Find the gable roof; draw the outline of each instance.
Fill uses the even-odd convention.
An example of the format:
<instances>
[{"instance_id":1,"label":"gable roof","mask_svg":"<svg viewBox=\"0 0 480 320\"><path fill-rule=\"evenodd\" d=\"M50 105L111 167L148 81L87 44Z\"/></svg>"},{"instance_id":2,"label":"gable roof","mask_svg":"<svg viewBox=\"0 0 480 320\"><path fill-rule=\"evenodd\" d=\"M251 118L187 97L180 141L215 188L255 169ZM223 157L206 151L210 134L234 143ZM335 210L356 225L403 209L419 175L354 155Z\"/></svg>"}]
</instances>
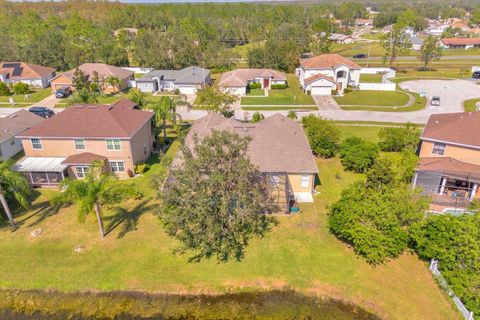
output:
<instances>
[{"instance_id":1,"label":"gable roof","mask_svg":"<svg viewBox=\"0 0 480 320\"><path fill-rule=\"evenodd\" d=\"M342 65L345 65L351 69L362 69L358 64L337 54L323 54L314 57L305 59L301 59L300 62L301 66L305 69L330 69L328 70L334 69Z\"/></svg>"},{"instance_id":2,"label":"gable roof","mask_svg":"<svg viewBox=\"0 0 480 320\"><path fill-rule=\"evenodd\" d=\"M44 121L45 119L30 112L26 110L20 110L3 118L0 118L0 143L1 143L17 135L35 125L40 123Z\"/></svg>"},{"instance_id":3,"label":"gable roof","mask_svg":"<svg viewBox=\"0 0 480 320\"><path fill-rule=\"evenodd\" d=\"M126 108L121 108L105 105L75 105L67 109L24 132L19 137L61 138L130 138L134 134L154 116L152 112Z\"/></svg>"},{"instance_id":4,"label":"gable roof","mask_svg":"<svg viewBox=\"0 0 480 320\"><path fill-rule=\"evenodd\" d=\"M321 79L323 79L335 84L336 84L336 80L335 82L334 78L321 74L316 74L314 75L309 77L305 79L304 80L304 84L309 84L317 81Z\"/></svg>"},{"instance_id":5,"label":"gable roof","mask_svg":"<svg viewBox=\"0 0 480 320\"><path fill-rule=\"evenodd\" d=\"M287 79L285 73L272 69L237 69L223 73L218 83L219 86L224 87L242 87L247 85L249 81L253 81L257 77L267 77L272 78L272 80L280 80L286 81Z\"/></svg>"},{"instance_id":6,"label":"gable roof","mask_svg":"<svg viewBox=\"0 0 480 320\"><path fill-rule=\"evenodd\" d=\"M480 45L480 38L445 38L440 41L445 45Z\"/></svg>"},{"instance_id":7,"label":"gable roof","mask_svg":"<svg viewBox=\"0 0 480 320\"><path fill-rule=\"evenodd\" d=\"M316 162L309 145L305 134L300 124L278 113L255 124L249 123L242 123L231 118L227 119L220 115L212 113L194 122L185 140L186 145L191 149L195 148L193 137L196 135L200 139L206 137L214 130L226 130L235 132L243 136L248 136L252 137L247 153L254 165L256 165L261 172L282 173L280 172L293 173L318 173Z\"/></svg>"},{"instance_id":8,"label":"gable roof","mask_svg":"<svg viewBox=\"0 0 480 320\"><path fill-rule=\"evenodd\" d=\"M27 63L23 62L0 62L0 73L7 76L10 79L30 79L41 78L47 75L49 75L56 71L54 68L46 67L34 64Z\"/></svg>"},{"instance_id":9,"label":"gable roof","mask_svg":"<svg viewBox=\"0 0 480 320\"><path fill-rule=\"evenodd\" d=\"M165 80L169 80L177 84L190 84L194 85L198 84L202 84L206 82L210 74L210 70L194 66L192 66L179 70L155 70L148 73L144 75L144 76L137 80L137 82L150 82L157 78Z\"/></svg>"},{"instance_id":10,"label":"gable roof","mask_svg":"<svg viewBox=\"0 0 480 320\"><path fill-rule=\"evenodd\" d=\"M480 112L463 112L459 113L432 114L430 117L421 136L421 139L456 144L469 147L480 148Z\"/></svg>"},{"instance_id":11,"label":"gable roof","mask_svg":"<svg viewBox=\"0 0 480 320\"><path fill-rule=\"evenodd\" d=\"M64 160L63 159L62 164L71 165L77 165L84 164L86 165L91 164L95 161L103 161L107 159L107 157L100 155L88 152L82 152L84 153L75 154L68 157Z\"/></svg>"},{"instance_id":12,"label":"gable roof","mask_svg":"<svg viewBox=\"0 0 480 320\"><path fill-rule=\"evenodd\" d=\"M99 76L104 78L113 77L117 77L122 80L126 79L134 75L133 71L128 70L118 67L106 64L98 63L85 63L77 67L87 76L87 80L93 75L94 71L98 72ZM65 77L73 78L76 68L68 71L64 73L57 76L58 77L62 75L67 76Z\"/></svg>"}]
</instances>

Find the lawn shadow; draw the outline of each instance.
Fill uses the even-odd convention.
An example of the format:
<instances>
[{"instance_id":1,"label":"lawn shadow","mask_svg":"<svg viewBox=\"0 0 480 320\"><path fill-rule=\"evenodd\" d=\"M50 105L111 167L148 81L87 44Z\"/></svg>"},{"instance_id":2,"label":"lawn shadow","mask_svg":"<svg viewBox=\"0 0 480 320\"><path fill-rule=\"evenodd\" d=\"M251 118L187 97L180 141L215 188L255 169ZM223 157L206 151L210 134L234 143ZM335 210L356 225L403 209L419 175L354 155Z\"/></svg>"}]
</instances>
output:
<instances>
[{"instance_id":1,"label":"lawn shadow","mask_svg":"<svg viewBox=\"0 0 480 320\"><path fill-rule=\"evenodd\" d=\"M117 228L119 227L121 228L117 236L119 239L124 237L129 232L137 230L137 227L139 219L143 214L152 209L153 205L147 205L148 201L144 200L133 208L134 209L128 210L121 208L117 208L115 214L104 218L104 219L108 224L106 228L105 236L109 234Z\"/></svg>"}]
</instances>

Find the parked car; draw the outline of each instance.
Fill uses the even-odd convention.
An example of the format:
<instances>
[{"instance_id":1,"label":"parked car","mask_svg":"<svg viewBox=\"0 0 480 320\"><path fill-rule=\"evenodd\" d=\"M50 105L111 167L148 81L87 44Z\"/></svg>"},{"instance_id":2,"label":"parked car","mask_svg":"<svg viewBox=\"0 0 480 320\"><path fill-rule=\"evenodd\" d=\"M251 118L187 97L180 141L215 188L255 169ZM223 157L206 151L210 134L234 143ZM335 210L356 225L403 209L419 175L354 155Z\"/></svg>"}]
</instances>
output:
<instances>
[{"instance_id":1,"label":"parked car","mask_svg":"<svg viewBox=\"0 0 480 320\"><path fill-rule=\"evenodd\" d=\"M58 89L55 94L56 98L65 98L71 95L72 93L72 91L70 87L63 87L59 89Z\"/></svg>"},{"instance_id":2,"label":"parked car","mask_svg":"<svg viewBox=\"0 0 480 320\"><path fill-rule=\"evenodd\" d=\"M474 73L473 71L472 78L476 79L480 79L480 71L475 71Z\"/></svg>"},{"instance_id":3,"label":"parked car","mask_svg":"<svg viewBox=\"0 0 480 320\"><path fill-rule=\"evenodd\" d=\"M440 97L436 96L433 96L430 102L431 105L434 106L440 106Z\"/></svg>"},{"instance_id":4,"label":"parked car","mask_svg":"<svg viewBox=\"0 0 480 320\"><path fill-rule=\"evenodd\" d=\"M28 109L30 110L29 111L41 117L45 118L49 118L55 115L54 111L51 110L51 109L44 107L32 107Z\"/></svg>"},{"instance_id":5,"label":"parked car","mask_svg":"<svg viewBox=\"0 0 480 320\"><path fill-rule=\"evenodd\" d=\"M369 56L366 54L357 54L352 57L355 59L365 59Z\"/></svg>"}]
</instances>

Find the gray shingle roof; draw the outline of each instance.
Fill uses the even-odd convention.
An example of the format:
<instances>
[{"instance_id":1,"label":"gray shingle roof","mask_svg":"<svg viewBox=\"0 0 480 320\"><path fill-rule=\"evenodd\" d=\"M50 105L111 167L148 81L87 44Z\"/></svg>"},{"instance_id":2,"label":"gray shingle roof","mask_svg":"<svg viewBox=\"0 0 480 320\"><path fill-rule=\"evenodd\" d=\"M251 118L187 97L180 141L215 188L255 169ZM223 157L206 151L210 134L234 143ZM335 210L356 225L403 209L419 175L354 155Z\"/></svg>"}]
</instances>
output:
<instances>
[{"instance_id":1,"label":"gray shingle roof","mask_svg":"<svg viewBox=\"0 0 480 320\"><path fill-rule=\"evenodd\" d=\"M192 66L179 70L155 70L148 73L139 79L137 79L137 82L151 82L155 78L157 78L174 82L176 84L201 84L207 81L208 77L210 74L210 70L198 67Z\"/></svg>"},{"instance_id":2,"label":"gray shingle roof","mask_svg":"<svg viewBox=\"0 0 480 320\"><path fill-rule=\"evenodd\" d=\"M19 134L24 131L35 125L40 123L44 121L45 119L30 112L26 110L20 110L4 118L0 118L0 143Z\"/></svg>"}]
</instances>

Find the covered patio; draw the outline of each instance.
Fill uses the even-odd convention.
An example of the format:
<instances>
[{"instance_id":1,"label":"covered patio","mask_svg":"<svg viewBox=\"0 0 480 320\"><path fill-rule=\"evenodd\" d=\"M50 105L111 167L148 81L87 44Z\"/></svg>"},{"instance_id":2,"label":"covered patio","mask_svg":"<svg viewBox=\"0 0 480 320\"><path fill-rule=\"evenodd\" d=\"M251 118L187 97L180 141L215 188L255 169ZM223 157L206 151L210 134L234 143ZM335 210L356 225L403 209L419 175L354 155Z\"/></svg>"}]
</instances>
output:
<instances>
[{"instance_id":1,"label":"covered patio","mask_svg":"<svg viewBox=\"0 0 480 320\"><path fill-rule=\"evenodd\" d=\"M62 163L66 158L54 157L24 157L17 162L13 167L13 169L24 174L27 179L32 186L49 187L57 187L67 175L66 170L68 166Z\"/></svg>"}]
</instances>

